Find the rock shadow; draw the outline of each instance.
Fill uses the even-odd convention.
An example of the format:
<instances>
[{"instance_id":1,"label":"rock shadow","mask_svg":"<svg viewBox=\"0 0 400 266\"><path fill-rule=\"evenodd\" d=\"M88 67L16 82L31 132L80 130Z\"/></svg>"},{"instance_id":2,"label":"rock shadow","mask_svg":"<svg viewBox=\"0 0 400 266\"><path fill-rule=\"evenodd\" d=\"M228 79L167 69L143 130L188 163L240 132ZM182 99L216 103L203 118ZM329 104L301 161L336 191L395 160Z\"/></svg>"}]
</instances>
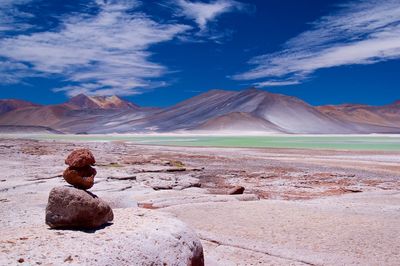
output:
<instances>
[{"instance_id":1,"label":"rock shadow","mask_svg":"<svg viewBox=\"0 0 400 266\"><path fill-rule=\"evenodd\" d=\"M114 224L111 222L109 222L99 227L95 228L76 227L66 227L52 228L48 228L49 230L54 231L78 231L90 234L93 233L97 232L96 231L104 229Z\"/></svg>"},{"instance_id":2,"label":"rock shadow","mask_svg":"<svg viewBox=\"0 0 400 266\"><path fill-rule=\"evenodd\" d=\"M73 188L78 189L85 192L93 198L99 198L98 196L90 191L84 189L78 188L75 187L71 185L68 185L65 187L69 187Z\"/></svg>"}]
</instances>

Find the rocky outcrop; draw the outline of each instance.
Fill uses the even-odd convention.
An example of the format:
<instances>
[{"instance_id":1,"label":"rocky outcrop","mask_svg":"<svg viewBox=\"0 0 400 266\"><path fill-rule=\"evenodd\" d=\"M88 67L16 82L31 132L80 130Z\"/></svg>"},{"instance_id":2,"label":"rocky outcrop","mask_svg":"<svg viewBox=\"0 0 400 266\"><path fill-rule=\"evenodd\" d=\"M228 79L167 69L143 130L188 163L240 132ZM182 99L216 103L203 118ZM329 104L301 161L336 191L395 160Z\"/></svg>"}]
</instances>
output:
<instances>
[{"instance_id":1,"label":"rocky outcrop","mask_svg":"<svg viewBox=\"0 0 400 266\"><path fill-rule=\"evenodd\" d=\"M87 191L69 187L56 187L51 190L48 201L48 204L46 208L46 224L53 228L97 228L113 220L113 212L109 205L95 195Z\"/></svg>"},{"instance_id":2,"label":"rocky outcrop","mask_svg":"<svg viewBox=\"0 0 400 266\"><path fill-rule=\"evenodd\" d=\"M232 195L234 195L243 194L245 190L246 189L242 186L236 186L234 187L230 189L229 189L227 194Z\"/></svg>"},{"instance_id":3,"label":"rocky outcrop","mask_svg":"<svg viewBox=\"0 0 400 266\"><path fill-rule=\"evenodd\" d=\"M167 190L169 189L180 190L191 187L202 187L199 179L189 174L180 175L176 175L168 173L140 173L136 175L136 180L147 186L151 187L155 190Z\"/></svg>"},{"instance_id":4,"label":"rocky outcrop","mask_svg":"<svg viewBox=\"0 0 400 266\"><path fill-rule=\"evenodd\" d=\"M109 265L185 265L200 266L204 265L203 250L202 245L195 232L182 222L165 213L149 210L133 208L115 210L115 221L112 226L108 226L103 229L90 231L86 234L76 230L49 230L40 225L20 226L14 230L2 230L0 243L3 250L8 250L0 258L0 265L17 265L18 259L23 259L26 265L94 265L98 266Z\"/></svg>"}]
</instances>

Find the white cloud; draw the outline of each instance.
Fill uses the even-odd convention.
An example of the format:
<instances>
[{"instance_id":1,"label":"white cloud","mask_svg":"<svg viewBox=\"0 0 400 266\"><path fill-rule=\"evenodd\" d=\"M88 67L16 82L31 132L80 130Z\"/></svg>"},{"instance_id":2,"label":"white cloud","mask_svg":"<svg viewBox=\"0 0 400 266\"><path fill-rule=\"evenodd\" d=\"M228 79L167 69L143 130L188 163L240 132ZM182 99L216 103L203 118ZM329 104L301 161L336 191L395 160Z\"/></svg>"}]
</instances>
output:
<instances>
[{"instance_id":1,"label":"white cloud","mask_svg":"<svg viewBox=\"0 0 400 266\"><path fill-rule=\"evenodd\" d=\"M279 86L284 86L300 84L300 81L298 80L269 80L271 81L266 81L255 83L254 85L258 87L262 87Z\"/></svg>"},{"instance_id":2,"label":"white cloud","mask_svg":"<svg viewBox=\"0 0 400 266\"><path fill-rule=\"evenodd\" d=\"M193 19L198 25L201 30L206 29L207 23L215 19L220 15L224 13L229 12L236 10L241 10L245 7L242 3L232 0L217 0L209 3L197 2L193 2L185 0L176 0L176 5L179 7L178 14L183 16L189 19Z\"/></svg>"},{"instance_id":3,"label":"white cloud","mask_svg":"<svg viewBox=\"0 0 400 266\"><path fill-rule=\"evenodd\" d=\"M29 67L24 64L16 62L8 61L3 60L5 61L0 61L0 79L2 83L7 84L12 84L20 82L20 79L17 77L23 75L27 75L29 72Z\"/></svg>"},{"instance_id":4,"label":"white cloud","mask_svg":"<svg viewBox=\"0 0 400 266\"><path fill-rule=\"evenodd\" d=\"M250 64L255 66L250 70L233 77L238 80L250 80L265 79L257 83L267 85L274 85L274 81L268 79L288 77L290 82L300 81L319 69L356 64L371 64L387 60L400 58L400 5L398 0L385 0L381 1L369 0L363 1L356 1L346 5L342 5L336 13L323 17L312 24L312 29L302 33L287 42L281 51L256 57L251 60Z\"/></svg>"},{"instance_id":5,"label":"white cloud","mask_svg":"<svg viewBox=\"0 0 400 266\"><path fill-rule=\"evenodd\" d=\"M0 56L7 58L11 61L28 66L31 70L30 75L43 74L62 77L66 80L77 84L57 89L65 91L71 95L81 92L85 92L89 94L100 94L113 93L121 95L128 95L136 93L144 88L157 86L158 82L152 80L162 76L168 71L164 66L150 61L151 54L148 49L154 44L171 40L177 35L189 29L189 26L178 24L159 24L138 11L130 12L140 4L136 1L106 1L96 0L100 10L97 15L82 14L64 18L57 30L5 38L0 41ZM28 76L25 71L20 77Z\"/></svg>"},{"instance_id":6,"label":"white cloud","mask_svg":"<svg viewBox=\"0 0 400 266\"><path fill-rule=\"evenodd\" d=\"M30 28L32 26L23 21L27 18L31 18L32 14L20 11L19 6L26 4L33 0L0 0L0 33L8 32L13 31L20 31L25 30Z\"/></svg>"}]
</instances>

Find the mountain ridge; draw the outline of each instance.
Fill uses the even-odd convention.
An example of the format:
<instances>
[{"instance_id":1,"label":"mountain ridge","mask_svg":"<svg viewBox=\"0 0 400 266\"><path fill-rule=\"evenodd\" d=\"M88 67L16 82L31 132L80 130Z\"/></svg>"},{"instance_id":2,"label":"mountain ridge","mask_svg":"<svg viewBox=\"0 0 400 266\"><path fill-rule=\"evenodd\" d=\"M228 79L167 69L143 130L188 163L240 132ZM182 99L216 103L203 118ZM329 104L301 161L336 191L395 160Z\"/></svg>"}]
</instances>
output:
<instances>
[{"instance_id":1,"label":"mountain ridge","mask_svg":"<svg viewBox=\"0 0 400 266\"><path fill-rule=\"evenodd\" d=\"M65 103L68 104L73 105L79 108L86 109L139 109L139 106L131 102L124 100L119 97L115 95L109 96L88 96L83 94L79 94L69 99L71 100Z\"/></svg>"},{"instance_id":2,"label":"mountain ridge","mask_svg":"<svg viewBox=\"0 0 400 266\"><path fill-rule=\"evenodd\" d=\"M217 90L211 90L180 102L175 105L165 108L148 108L139 106L116 96L87 96L83 94L78 95L61 104L40 106L24 101L9 110L4 109L0 116L0 125L25 126L41 126L68 133L121 133L178 132L227 131L231 130L239 132L255 131L277 133L310 134L400 133L400 101L396 101L391 104L380 106L373 106L357 104L352 104L313 106L296 97L273 93L254 88L250 88L242 91Z\"/></svg>"},{"instance_id":3,"label":"mountain ridge","mask_svg":"<svg viewBox=\"0 0 400 266\"><path fill-rule=\"evenodd\" d=\"M18 109L27 107L40 106L39 104L35 104L31 102L23 100L15 99L0 99L0 115L4 113Z\"/></svg>"}]
</instances>

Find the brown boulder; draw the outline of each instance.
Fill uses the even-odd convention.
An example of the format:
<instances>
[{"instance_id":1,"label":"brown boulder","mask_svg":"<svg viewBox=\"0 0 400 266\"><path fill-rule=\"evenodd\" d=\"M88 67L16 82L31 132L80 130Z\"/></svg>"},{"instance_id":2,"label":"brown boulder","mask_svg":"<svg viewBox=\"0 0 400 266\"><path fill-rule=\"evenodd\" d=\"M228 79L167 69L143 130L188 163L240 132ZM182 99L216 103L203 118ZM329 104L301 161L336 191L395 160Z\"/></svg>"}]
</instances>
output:
<instances>
[{"instance_id":1,"label":"brown boulder","mask_svg":"<svg viewBox=\"0 0 400 266\"><path fill-rule=\"evenodd\" d=\"M76 150L75 150L69 155L65 161L65 163L71 167L79 168L85 166L94 165L96 161L93 155L90 150L86 149L78 149Z\"/></svg>"},{"instance_id":2,"label":"brown boulder","mask_svg":"<svg viewBox=\"0 0 400 266\"><path fill-rule=\"evenodd\" d=\"M245 188L241 186L236 186L232 188L228 191L227 195L228 194L231 195L236 195L245 193L244 192Z\"/></svg>"},{"instance_id":3,"label":"brown boulder","mask_svg":"<svg viewBox=\"0 0 400 266\"><path fill-rule=\"evenodd\" d=\"M95 169L90 166L84 166L86 167L79 168L69 167L63 172L63 176L66 181L67 182L77 188L82 189L90 189L94 184L94 178L97 173Z\"/></svg>"},{"instance_id":4,"label":"brown boulder","mask_svg":"<svg viewBox=\"0 0 400 266\"><path fill-rule=\"evenodd\" d=\"M70 187L56 187L51 190L46 209L46 224L53 228L78 228L93 229L98 228L113 220L113 212L111 208L107 203L100 199L95 195L89 192Z\"/></svg>"}]
</instances>

